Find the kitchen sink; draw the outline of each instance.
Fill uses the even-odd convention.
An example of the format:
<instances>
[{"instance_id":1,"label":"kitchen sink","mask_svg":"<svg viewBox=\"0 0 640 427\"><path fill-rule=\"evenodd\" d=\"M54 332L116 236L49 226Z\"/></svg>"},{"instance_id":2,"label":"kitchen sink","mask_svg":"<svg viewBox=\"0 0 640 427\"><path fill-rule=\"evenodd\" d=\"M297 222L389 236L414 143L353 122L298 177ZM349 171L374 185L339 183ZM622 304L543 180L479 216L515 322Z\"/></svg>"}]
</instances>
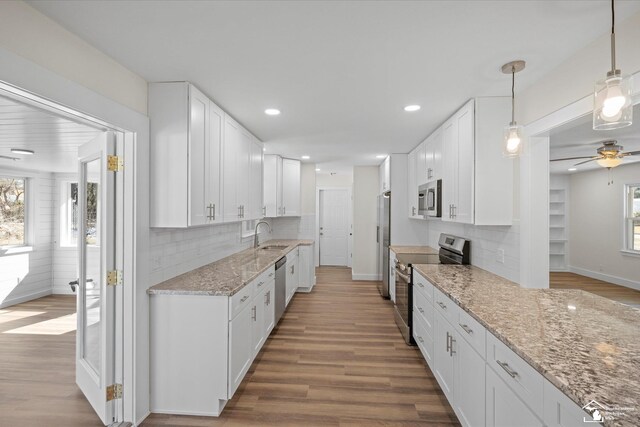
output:
<instances>
[{"instance_id":1,"label":"kitchen sink","mask_svg":"<svg viewBox=\"0 0 640 427\"><path fill-rule=\"evenodd\" d=\"M268 246L263 246L259 247L259 249L266 250L283 250L287 248L289 246L287 245L266 245Z\"/></svg>"}]
</instances>

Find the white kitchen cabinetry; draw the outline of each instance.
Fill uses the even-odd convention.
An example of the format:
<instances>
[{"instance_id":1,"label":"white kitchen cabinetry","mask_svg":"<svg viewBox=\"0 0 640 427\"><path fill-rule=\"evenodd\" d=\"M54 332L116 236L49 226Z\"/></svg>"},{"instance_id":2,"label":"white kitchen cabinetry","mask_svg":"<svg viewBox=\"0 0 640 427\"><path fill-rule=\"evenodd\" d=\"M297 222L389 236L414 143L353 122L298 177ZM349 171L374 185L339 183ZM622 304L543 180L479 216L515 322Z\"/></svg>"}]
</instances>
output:
<instances>
[{"instance_id":1,"label":"white kitchen cabinetry","mask_svg":"<svg viewBox=\"0 0 640 427\"><path fill-rule=\"evenodd\" d=\"M265 341L269 335L272 331L275 326L275 302L274 298L275 288L275 275L274 277L266 286L264 294L264 306L265 304L264 313Z\"/></svg>"},{"instance_id":2,"label":"white kitchen cabinetry","mask_svg":"<svg viewBox=\"0 0 640 427\"><path fill-rule=\"evenodd\" d=\"M463 337L463 333L455 333L456 338L453 344L455 354L454 387L454 401L456 412L463 426L474 426L483 425L482 421L477 420L485 420L485 400L483 397L485 390L485 363L484 356L477 353L469 342Z\"/></svg>"},{"instance_id":3,"label":"white kitchen cabinetry","mask_svg":"<svg viewBox=\"0 0 640 427\"><path fill-rule=\"evenodd\" d=\"M283 180L282 184L283 192L283 205L282 216L300 216L301 208L301 163L297 160L284 158L282 161L283 174Z\"/></svg>"},{"instance_id":4,"label":"white kitchen cabinetry","mask_svg":"<svg viewBox=\"0 0 640 427\"><path fill-rule=\"evenodd\" d=\"M391 301L395 303L396 296L395 293L395 267L396 255L391 249L389 252L389 296Z\"/></svg>"},{"instance_id":5,"label":"white kitchen cabinetry","mask_svg":"<svg viewBox=\"0 0 640 427\"><path fill-rule=\"evenodd\" d=\"M266 217L293 216L301 216L301 166L300 161L292 159L284 159L277 155L265 155L264 170L264 212Z\"/></svg>"},{"instance_id":6,"label":"white kitchen cabinetry","mask_svg":"<svg viewBox=\"0 0 640 427\"><path fill-rule=\"evenodd\" d=\"M299 273L299 282L297 292L310 292L315 284L315 273L314 250L314 245L302 245L298 247L299 253L298 257Z\"/></svg>"},{"instance_id":7,"label":"white kitchen cabinetry","mask_svg":"<svg viewBox=\"0 0 640 427\"><path fill-rule=\"evenodd\" d=\"M453 329L441 313L436 310L434 321L434 367L433 372L445 395L448 399L450 403L454 403L454 377L455 359L451 349L453 337L451 333Z\"/></svg>"},{"instance_id":8,"label":"white kitchen cabinetry","mask_svg":"<svg viewBox=\"0 0 640 427\"><path fill-rule=\"evenodd\" d=\"M387 156L384 161L380 164L379 169L379 192L380 194L391 190L390 179L390 165L391 161L389 156Z\"/></svg>"},{"instance_id":9,"label":"white kitchen cabinetry","mask_svg":"<svg viewBox=\"0 0 640 427\"><path fill-rule=\"evenodd\" d=\"M250 189L252 138L250 133L229 116L225 115L223 150L224 178L223 177L224 217L224 222L232 222L250 218ZM261 200L258 205L262 206Z\"/></svg>"},{"instance_id":10,"label":"white kitchen cabinetry","mask_svg":"<svg viewBox=\"0 0 640 427\"><path fill-rule=\"evenodd\" d=\"M242 381L250 366L254 354L252 337L254 328L254 322L252 318L254 312L255 306L251 305L246 305L229 323L229 386L228 395L232 396L235 392Z\"/></svg>"},{"instance_id":11,"label":"white kitchen cabinetry","mask_svg":"<svg viewBox=\"0 0 640 427\"><path fill-rule=\"evenodd\" d=\"M598 423L591 424L592 417L574 402L547 380L545 378L543 387L544 403L544 415L543 420L546 427L584 427L585 423L585 419L589 421L589 425L601 425Z\"/></svg>"},{"instance_id":12,"label":"white kitchen cabinetry","mask_svg":"<svg viewBox=\"0 0 640 427\"><path fill-rule=\"evenodd\" d=\"M486 368L486 427L513 427L522 426L531 427L538 426L542 427L545 425L535 414L507 385L492 369Z\"/></svg>"},{"instance_id":13,"label":"white kitchen cabinetry","mask_svg":"<svg viewBox=\"0 0 640 427\"><path fill-rule=\"evenodd\" d=\"M420 219L424 218L418 214L419 210L418 197L418 185L416 168L418 160L418 149L416 148L408 154L408 164L407 168L408 178L407 184L408 198L408 212L409 218Z\"/></svg>"},{"instance_id":14,"label":"white kitchen cabinetry","mask_svg":"<svg viewBox=\"0 0 640 427\"><path fill-rule=\"evenodd\" d=\"M150 145L150 174L151 178L150 211L150 227L188 227L216 223L222 221L220 193L220 152L221 148L223 111L192 85L185 82L151 83L149 87Z\"/></svg>"},{"instance_id":15,"label":"white kitchen cabinetry","mask_svg":"<svg viewBox=\"0 0 640 427\"><path fill-rule=\"evenodd\" d=\"M416 156L416 168L415 172L416 176L416 185L419 187L427 182L427 176L426 155L427 145L425 140L417 147Z\"/></svg>"},{"instance_id":16,"label":"white kitchen cabinetry","mask_svg":"<svg viewBox=\"0 0 640 427\"><path fill-rule=\"evenodd\" d=\"M263 218L265 215L265 210L263 194L263 145L252 135L250 147L250 172L249 201L248 205L249 209L248 214L246 219L250 220Z\"/></svg>"},{"instance_id":17,"label":"white kitchen cabinetry","mask_svg":"<svg viewBox=\"0 0 640 427\"><path fill-rule=\"evenodd\" d=\"M443 131L441 126L425 141L425 158L427 182L431 182L442 178L442 139Z\"/></svg>"},{"instance_id":18,"label":"white kitchen cabinetry","mask_svg":"<svg viewBox=\"0 0 640 427\"><path fill-rule=\"evenodd\" d=\"M298 248L297 248L287 254L286 271L286 305L288 305L291 299L297 290L299 283L299 263Z\"/></svg>"}]
</instances>

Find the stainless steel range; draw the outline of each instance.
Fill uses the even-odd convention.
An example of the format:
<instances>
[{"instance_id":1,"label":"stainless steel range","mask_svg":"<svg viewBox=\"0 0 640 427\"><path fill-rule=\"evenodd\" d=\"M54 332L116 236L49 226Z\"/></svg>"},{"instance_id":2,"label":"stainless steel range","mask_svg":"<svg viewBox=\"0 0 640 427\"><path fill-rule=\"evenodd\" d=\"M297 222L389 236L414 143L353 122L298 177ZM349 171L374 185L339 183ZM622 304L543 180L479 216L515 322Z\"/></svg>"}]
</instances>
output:
<instances>
[{"instance_id":1,"label":"stainless steel range","mask_svg":"<svg viewBox=\"0 0 640 427\"><path fill-rule=\"evenodd\" d=\"M412 297L413 275L413 270L412 266L416 264L457 264L462 265L470 263L470 241L463 238L441 233L439 240L439 250L437 254L406 254L400 253L396 254L395 269L396 276L395 289L396 294L395 307L395 320L407 344L411 345L415 345L412 335L412 311L413 301Z\"/></svg>"}]
</instances>

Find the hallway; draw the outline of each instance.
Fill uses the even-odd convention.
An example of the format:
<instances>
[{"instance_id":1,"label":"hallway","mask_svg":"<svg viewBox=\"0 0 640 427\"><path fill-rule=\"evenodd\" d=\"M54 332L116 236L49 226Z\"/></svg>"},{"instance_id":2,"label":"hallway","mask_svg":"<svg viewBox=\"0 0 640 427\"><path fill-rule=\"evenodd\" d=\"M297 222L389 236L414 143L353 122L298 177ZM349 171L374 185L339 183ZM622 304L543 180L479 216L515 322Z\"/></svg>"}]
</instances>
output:
<instances>
[{"instance_id":1,"label":"hallway","mask_svg":"<svg viewBox=\"0 0 640 427\"><path fill-rule=\"evenodd\" d=\"M301 426L318 425L337 426L374 425L459 425L454 414L418 350L405 344L394 322L391 302L381 299L374 282L352 282L350 269L338 267L317 268L317 283L311 294L297 293L277 328L265 345L234 397L228 404L220 418L190 417L154 414L148 417L142 426L265 426Z\"/></svg>"}]
</instances>

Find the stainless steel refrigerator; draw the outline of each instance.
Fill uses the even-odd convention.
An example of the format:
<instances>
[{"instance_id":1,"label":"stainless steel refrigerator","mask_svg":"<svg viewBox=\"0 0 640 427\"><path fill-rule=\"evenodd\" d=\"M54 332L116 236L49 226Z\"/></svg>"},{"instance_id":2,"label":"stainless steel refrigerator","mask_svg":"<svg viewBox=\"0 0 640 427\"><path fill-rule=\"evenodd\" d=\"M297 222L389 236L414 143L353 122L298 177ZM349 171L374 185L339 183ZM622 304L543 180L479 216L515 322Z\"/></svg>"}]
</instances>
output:
<instances>
[{"instance_id":1,"label":"stainless steel refrigerator","mask_svg":"<svg viewBox=\"0 0 640 427\"><path fill-rule=\"evenodd\" d=\"M382 297L389 298L389 255L390 233L390 202L391 192L386 192L379 196L378 197L378 214L377 241L379 246L378 251L378 270L382 277L382 281L379 283L378 287Z\"/></svg>"}]
</instances>

